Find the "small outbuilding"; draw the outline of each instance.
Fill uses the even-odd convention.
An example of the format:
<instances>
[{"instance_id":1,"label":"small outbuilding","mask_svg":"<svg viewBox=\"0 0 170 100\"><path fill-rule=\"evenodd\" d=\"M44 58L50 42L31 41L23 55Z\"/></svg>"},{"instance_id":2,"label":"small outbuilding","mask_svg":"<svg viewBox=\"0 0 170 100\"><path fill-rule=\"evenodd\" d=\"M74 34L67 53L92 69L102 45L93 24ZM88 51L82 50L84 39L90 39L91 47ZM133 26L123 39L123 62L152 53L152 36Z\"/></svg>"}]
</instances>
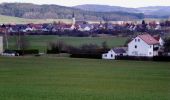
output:
<instances>
[{"instance_id":1,"label":"small outbuilding","mask_svg":"<svg viewBox=\"0 0 170 100\"><path fill-rule=\"evenodd\" d=\"M114 48L109 51L107 52L109 53L106 53L102 54L102 59L115 59L117 55L118 56L126 56L127 54L127 48L123 47L119 47L121 48Z\"/></svg>"}]
</instances>

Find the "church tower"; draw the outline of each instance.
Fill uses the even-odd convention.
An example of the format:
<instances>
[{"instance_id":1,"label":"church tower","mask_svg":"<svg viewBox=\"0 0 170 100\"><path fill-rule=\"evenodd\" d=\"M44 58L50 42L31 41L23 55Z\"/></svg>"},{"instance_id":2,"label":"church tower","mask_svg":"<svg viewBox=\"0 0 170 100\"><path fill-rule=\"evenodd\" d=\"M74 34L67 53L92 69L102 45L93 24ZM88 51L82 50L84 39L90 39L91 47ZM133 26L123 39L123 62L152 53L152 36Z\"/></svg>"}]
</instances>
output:
<instances>
[{"instance_id":1,"label":"church tower","mask_svg":"<svg viewBox=\"0 0 170 100\"><path fill-rule=\"evenodd\" d=\"M75 15L73 11L72 18L72 24L71 28L72 30L75 29L76 20L75 19Z\"/></svg>"},{"instance_id":2,"label":"church tower","mask_svg":"<svg viewBox=\"0 0 170 100\"><path fill-rule=\"evenodd\" d=\"M75 15L73 11L72 18L72 24L75 25L76 24Z\"/></svg>"}]
</instances>

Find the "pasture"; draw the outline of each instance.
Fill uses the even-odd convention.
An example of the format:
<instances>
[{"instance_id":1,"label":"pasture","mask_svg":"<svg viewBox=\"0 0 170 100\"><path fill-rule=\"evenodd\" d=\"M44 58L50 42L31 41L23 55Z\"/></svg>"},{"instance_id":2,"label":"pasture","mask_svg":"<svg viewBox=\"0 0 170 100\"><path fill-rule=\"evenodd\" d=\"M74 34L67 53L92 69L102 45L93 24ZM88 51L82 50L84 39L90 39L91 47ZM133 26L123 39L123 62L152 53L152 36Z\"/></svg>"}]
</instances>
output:
<instances>
[{"instance_id":1,"label":"pasture","mask_svg":"<svg viewBox=\"0 0 170 100\"><path fill-rule=\"evenodd\" d=\"M0 57L0 99L3 100L170 100L170 62L162 62L124 61L103 60L89 59L77 59L65 58L43 57Z\"/></svg>"},{"instance_id":2,"label":"pasture","mask_svg":"<svg viewBox=\"0 0 170 100\"><path fill-rule=\"evenodd\" d=\"M33 23L38 24L43 23L47 23L60 22L58 21L69 24L73 22L72 21L71 19L29 19L16 17L1 15L0 16L0 24L26 24Z\"/></svg>"},{"instance_id":3,"label":"pasture","mask_svg":"<svg viewBox=\"0 0 170 100\"><path fill-rule=\"evenodd\" d=\"M106 41L108 46L111 48L115 46L117 46L124 45L124 44L127 39L126 37L67 37L65 36L61 37L53 35L37 35L39 36L33 35L29 35L31 36L26 36L26 38L28 41L30 45L29 49L38 49L42 52L45 52L48 47L48 45L50 42L61 41L65 42L67 44L75 46L79 46L83 44L90 44L90 43L99 45L100 47L102 43L102 42ZM16 49L16 40L17 40L15 36L10 36L8 40L9 40L9 48L12 49Z\"/></svg>"}]
</instances>

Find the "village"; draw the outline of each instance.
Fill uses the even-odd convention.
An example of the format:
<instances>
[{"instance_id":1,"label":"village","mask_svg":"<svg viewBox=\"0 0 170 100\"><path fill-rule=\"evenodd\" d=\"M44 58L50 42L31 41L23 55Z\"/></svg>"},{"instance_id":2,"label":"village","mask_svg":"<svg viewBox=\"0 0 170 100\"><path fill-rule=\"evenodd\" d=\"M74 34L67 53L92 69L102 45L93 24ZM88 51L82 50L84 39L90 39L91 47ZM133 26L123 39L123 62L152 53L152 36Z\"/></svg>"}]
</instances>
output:
<instances>
[{"instance_id":1,"label":"village","mask_svg":"<svg viewBox=\"0 0 170 100\"><path fill-rule=\"evenodd\" d=\"M167 51L165 54L164 49L164 45L165 41L162 39L160 35L155 35L153 36L147 33L143 33L138 35L137 36L130 39L126 46L115 47L110 49L106 54L106 51L107 50L100 52L102 60L103 59L117 59L122 60L119 58L124 57L140 57L138 58L143 57L152 58L156 56L169 55L169 54ZM15 53L17 52L10 51L7 51L3 49L4 44L3 37L0 37L0 54L4 56L16 56L20 55ZM88 54L89 53L85 53L84 55ZM101 53L103 52L105 52L105 53ZM78 54L80 53L75 53ZM93 52L95 52L94 50Z\"/></svg>"},{"instance_id":2,"label":"village","mask_svg":"<svg viewBox=\"0 0 170 100\"><path fill-rule=\"evenodd\" d=\"M146 20L126 21L109 21L105 20L97 21L88 21L76 20L74 13L73 12L72 18L72 22L68 24L61 21L50 23L44 23L36 24L32 23L24 24L13 24L15 23L9 24L4 24L0 25L0 34L7 33L11 35L17 34L19 32L23 34L29 35L58 35L63 32L80 32L83 34L82 32L89 33L93 33L100 34L104 32L106 32L103 34L110 34L115 35L119 34L115 32L128 32L132 34L134 32L152 31L159 32L169 31L170 23L170 21L168 20L160 20L162 21L155 20ZM71 33L73 34L75 33Z\"/></svg>"},{"instance_id":3,"label":"village","mask_svg":"<svg viewBox=\"0 0 170 100\"><path fill-rule=\"evenodd\" d=\"M19 55L19 53L8 50L3 49L4 47L4 41L6 42L7 48L8 46L7 36L10 35L14 36L16 35L20 36L27 35L59 35L57 34L63 35L62 32L68 33L72 36L75 36L72 34L79 33L77 36L84 36L81 34L89 34L86 36L97 36L102 33L107 34L111 33L112 34L110 35L131 37L126 44L126 46L115 47L110 49L111 50L107 51L109 48L98 53L96 58L109 59L119 59L119 61L121 57L128 57L126 56L133 57L146 57L151 58L156 56L169 55L169 52L164 53L164 46L165 42L163 38L161 37L165 37L167 31L170 31L166 28L170 26L169 21L161 22L152 21L147 24L144 20L140 22L142 23L132 21L134 22L127 21L129 22L121 21L117 21L113 23L108 23L100 21L99 23L95 23L89 24L88 22L84 21L76 21L74 13L73 12L72 19L72 24L67 24L59 22L58 23L46 24L40 24L10 25L1 25L0 32L0 34L5 38L1 37L0 40L0 51L1 55L6 56L14 56ZM152 29L152 33L156 33L157 34L152 34L146 33L151 31ZM121 33L122 30L123 34L115 34L113 33L119 32ZM141 33L137 35L133 35L138 32L142 32ZM89 55L87 52L83 54L85 56ZM71 54L75 54L73 51ZM103 33L105 32L110 32L108 33ZM92 52L95 54L95 51ZM127 32L127 34L125 33L123 32ZM78 53L75 55L79 55ZM90 55L94 55L90 53ZM60 47L57 48L61 49ZM96 33L95 35L93 34ZM82 52L81 55L82 57Z\"/></svg>"},{"instance_id":4,"label":"village","mask_svg":"<svg viewBox=\"0 0 170 100\"><path fill-rule=\"evenodd\" d=\"M0 0L0 100L170 100L170 0Z\"/></svg>"}]
</instances>

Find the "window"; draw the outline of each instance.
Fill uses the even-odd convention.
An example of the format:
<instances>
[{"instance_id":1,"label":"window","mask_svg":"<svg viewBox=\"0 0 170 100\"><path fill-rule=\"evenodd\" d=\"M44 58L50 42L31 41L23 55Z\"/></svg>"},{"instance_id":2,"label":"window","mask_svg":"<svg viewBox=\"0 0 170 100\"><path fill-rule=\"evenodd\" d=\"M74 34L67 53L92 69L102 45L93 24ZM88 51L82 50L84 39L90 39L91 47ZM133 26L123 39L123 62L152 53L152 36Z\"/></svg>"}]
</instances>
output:
<instances>
[{"instance_id":1,"label":"window","mask_svg":"<svg viewBox=\"0 0 170 100\"><path fill-rule=\"evenodd\" d=\"M137 45L135 45L135 48L137 48Z\"/></svg>"},{"instance_id":2,"label":"window","mask_svg":"<svg viewBox=\"0 0 170 100\"><path fill-rule=\"evenodd\" d=\"M138 39L138 42L140 42L140 39Z\"/></svg>"},{"instance_id":3,"label":"window","mask_svg":"<svg viewBox=\"0 0 170 100\"><path fill-rule=\"evenodd\" d=\"M106 57L107 57L107 55L103 55Z\"/></svg>"},{"instance_id":4,"label":"window","mask_svg":"<svg viewBox=\"0 0 170 100\"><path fill-rule=\"evenodd\" d=\"M152 46L149 47L152 48Z\"/></svg>"},{"instance_id":5,"label":"window","mask_svg":"<svg viewBox=\"0 0 170 100\"><path fill-rule=\"evenodd\" d=\"M135 39L135 43L137 40L138 39Z\"/></svg>"},{"instance_id":6,"label":"window","mask_svg":"<svg viewBox=\"0 0 170 100\"><path fill-rule=\"evenodd\" d=\"M111 57L113 57L113 54L111 54Z\"/></svg>"},{"instance_id":7,"label":"window","mask_svg":"<svg viewBox=\"0 0 170 100\"><path fill-rule=\"evenodd\" d=\"M152 55L152 52L149 52L149 55Z\"/></svg>"}]
</instances>

